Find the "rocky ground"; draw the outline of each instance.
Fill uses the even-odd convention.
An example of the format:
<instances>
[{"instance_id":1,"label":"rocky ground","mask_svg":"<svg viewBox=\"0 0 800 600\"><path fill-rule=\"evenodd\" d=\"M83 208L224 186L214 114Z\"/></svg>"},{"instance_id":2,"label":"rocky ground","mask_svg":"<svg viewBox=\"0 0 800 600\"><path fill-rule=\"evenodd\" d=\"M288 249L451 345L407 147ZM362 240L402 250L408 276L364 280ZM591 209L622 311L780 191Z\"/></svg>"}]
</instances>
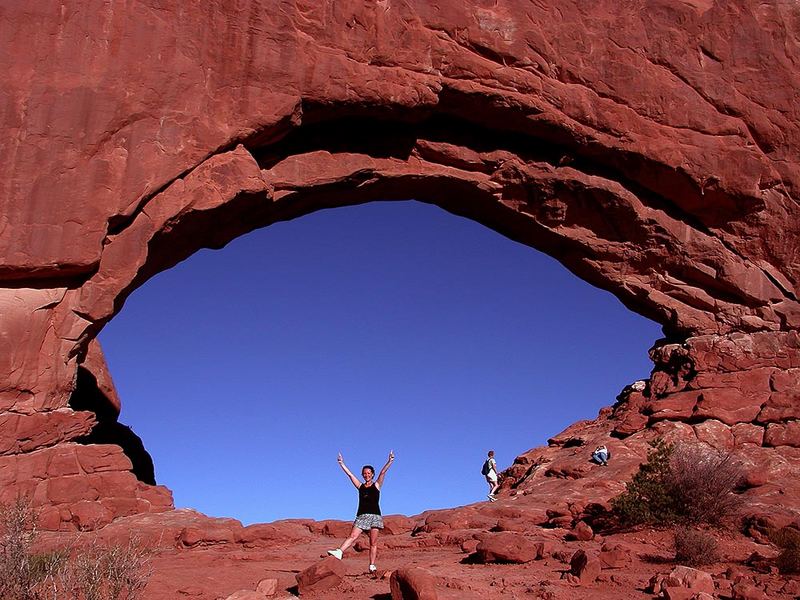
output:
<instances>
[{"instance_id":1,"label":"rocky ground","mask_svg":"<svg viewBox=\"0 0 800 600\"><path fill-rule=\"evenodd\" d=\"M779 575L773 560L779 550L765 538L767 528L793 521L791 512L783 511L774 498L792 490L763 482L743 491L743 513L731 521L729 529L714 530L722 559L697 571L676 565L672 531L648 529L614 531L603 525L609 499L619 493L647 455L648 443L657 433L650 430L619 439L609 435L619 425L622 403L613 411L605 408L596 420L577 423L542 447L523 453L506 472L499 500L425 513L413 517L387 516L376 575L369 575L366 536L340 562L326 556L326 550L337 546L350 530L349 521L288 520L244 527L234 519L215 519L187 509L122 517L97 532L83 533L85 542L125 543L133 533L145 547L151 548L153 573L144 595L145 600L191 599L204 600L258 600L295 597L384 599L417 598L449 600L536 598L551 600L591 598L599 600L649 598L688 599L729 598L747 600L800 598L800 578ZM587 460L592 448L601 441L611 446L614 457L608 467L597 466ZM663 433L667 439L698 442L680 423ZM45 543L57 544L72 533L46 533ZM412 595L411 587L423 591Z\"/></svg>"},{"instance_id":2,"label":"rocky ground","mask_svg":"<svg viewBox=\"0 0 800 600\"><path fill-rule=\"evenodd\" d=\"M431 585L440 600L539 598L551 600L590 598L598 599L683 598L791 599L800 596L800 579L778 575L768 561L751 560L751 556L775 557L777 549L734 531L716 533L724 559L697 571L675 566L671 532L647 529L605 535L595 534L586 526L553 527L554 522L568 523L564 516L544 511L535 497L506 495L496 503L486 502L449 510L426 513L412 518L388 517L379 557L379 572L374 576L367 573L368 560L365 537L340 561L324 557L326 550L336 546L349 530L349 523L338 521L287 521L243 527L231 519L212 519L188 510L120 519L97 534L103 541L125 541L133 531L154 551L152 558L153 574L144 596L146 600L189 598L200 600L290 598L298 595L320 599L349 598L391 599L391 573L417 567L415 586ZM298 574L312 567L319 570L307 585L298 589ZM672 585L666 593L660 581L674 572ZM574 556L583 550L588 560L581 568ZM255 593L260 584L270 595ZM695 596L704 591L711 596Z\"/></svg>"}]
</instances>

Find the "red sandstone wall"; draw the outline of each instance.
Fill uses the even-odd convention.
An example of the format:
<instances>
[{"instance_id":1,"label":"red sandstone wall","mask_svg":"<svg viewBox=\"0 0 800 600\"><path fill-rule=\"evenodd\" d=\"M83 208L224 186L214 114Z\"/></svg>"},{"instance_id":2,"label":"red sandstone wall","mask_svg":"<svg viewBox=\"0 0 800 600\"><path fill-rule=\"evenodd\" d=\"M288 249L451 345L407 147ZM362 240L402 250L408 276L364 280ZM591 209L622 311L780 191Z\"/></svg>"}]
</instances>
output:
<instances>
[{"instance_id":1,"label":"red sandstone wall","mask_svg":"<svg viewBox=\"0 0 800 600\"><path fill-rule=\"evenodd\" d=\"M798 193L800 18L789 3L640 1L626 4L505 0L490 3L245 1L200 3L131 1L123 5L96 0L76 4L12 1L0 6L0 348L0 483L6 495L19 488L51 507L47 523L83 526L135 510L163 510L170 497L138 483L118 451L72 445L92 427L93 416L66 406L92 339L138 284L204 246L218 247L249 229L325 207L383 198L419 198L472 218L554 256L579 276L615 294L629 307L659 321L676 338L702 336L688 345L721 362L728 345L752 339L779 349L798 328ZM797 446L795 363L776 350L759 363L744 361L689 385L718 392L675 390L648 400L647 427L663 421L652 416L675 410L666 421L721 419L726 410L765 430L760 445ZM114 394L99 370L95 376L109 399ZM763 384L761 367L770 368L768 397Z\"/></svg>"}]
</instances>

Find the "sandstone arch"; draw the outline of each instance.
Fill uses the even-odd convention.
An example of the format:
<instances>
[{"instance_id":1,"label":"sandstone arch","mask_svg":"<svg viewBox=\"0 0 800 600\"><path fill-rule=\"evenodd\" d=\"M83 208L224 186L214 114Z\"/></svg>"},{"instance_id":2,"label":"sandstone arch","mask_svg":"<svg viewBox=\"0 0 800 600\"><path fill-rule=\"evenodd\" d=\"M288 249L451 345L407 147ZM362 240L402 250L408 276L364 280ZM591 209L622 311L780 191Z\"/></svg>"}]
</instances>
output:
<instances>
[{"instance_id":1,"label":"sandstone arch","mask_svg":"<svg viewBox=\"0 0 800 600\"><path fill-rule=\"evenodd\" d=\"M0 215L0 332L0 395L6 480L55 507L48 523L84 522L169 505L168 497L128 477L125 457L111 448L104 459L70 443L93 428L93 416L67 408L80 363L104 380L102 356L92 338L138 284L204 246L220 246L245 231L323 207L389 198L418 198L462 214L554 256L576 274L617 295L626 305L663 324L672 344L655 352L654 396L684 393L708 367L707 389L740 389L754 367L766 369L727 426L747 423L773 431L773 445L796 445L796 397L798 355L798 191L800 18L790 4L639 1L609 12L603 5L509 0L458 7L418 1L322 2L252 0L187 10L182 2L134 2L122 8L99 0L63 9L54 1L5 7L0 36L10 51L0 57L7 80L0 94ZM680 399L680 419L720 418L720 413L691 394ZM780 393L778 414L758 421L762 409ZM653 422L635 407L631 433ZM52 461L70 464L66 475Z\"/></svg>"}]
</instances>

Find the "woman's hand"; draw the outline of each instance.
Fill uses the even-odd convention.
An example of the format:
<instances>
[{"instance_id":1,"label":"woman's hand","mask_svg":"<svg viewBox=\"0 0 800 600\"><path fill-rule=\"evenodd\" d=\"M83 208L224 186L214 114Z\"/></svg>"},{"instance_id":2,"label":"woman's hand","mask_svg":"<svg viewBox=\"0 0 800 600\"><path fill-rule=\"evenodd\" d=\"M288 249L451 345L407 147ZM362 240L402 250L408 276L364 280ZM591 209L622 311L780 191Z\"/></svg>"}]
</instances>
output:
<instances>
[{"instance_id":1,"label":"woman's hand","mask_svg":"<svg viewBox=\"0 0 800 600\"><path fill-rule=\"evenodd\" d=\"M337 461L340 465L343 464L343 457L340 451L338 454Z\"/></svg>"},{"instance_id":2,"label":"woman's hand","mask_svg":"<svg viewBox=\"0 0 800 600\"><path fill-rule=\"evenodd\" d=\"M395 457L393 452L391 449L389 455L388 459L390 463L391 462L393 461Z\"/></svg>"}]
</instances>

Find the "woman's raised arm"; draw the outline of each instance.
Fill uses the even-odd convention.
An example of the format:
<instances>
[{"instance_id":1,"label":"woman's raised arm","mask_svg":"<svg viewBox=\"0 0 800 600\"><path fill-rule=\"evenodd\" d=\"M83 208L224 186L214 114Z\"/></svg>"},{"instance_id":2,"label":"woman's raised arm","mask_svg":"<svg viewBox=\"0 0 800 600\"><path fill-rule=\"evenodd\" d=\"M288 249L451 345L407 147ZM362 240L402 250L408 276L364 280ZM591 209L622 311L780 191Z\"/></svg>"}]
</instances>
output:
<instances>
[{"instance_id":1,"label":"woman's raised arm","mask_svg":"<svg viewBox=\"0 0 800 600\"><path fill-rule=\"evenodd\" d=\"M339 465L357 489L361 487L361 482L357 479L347 467L344 463L343 458L341 452L339 452L337 460Z\"/></svg>"},{"instance_id":2,"label":"woman's raised arm","mask_svg":"<svg viewBox=\"0 0 800 600\"><path fill-rule=\"evenodd\" d=\"M386 474L389 468L392 464L394 460L394 455L393 451L390 451L388 459L386 463L381 470L377 479L376 484L379 490L382 487L384 480Z\"/></svg>"}]
</instances>

